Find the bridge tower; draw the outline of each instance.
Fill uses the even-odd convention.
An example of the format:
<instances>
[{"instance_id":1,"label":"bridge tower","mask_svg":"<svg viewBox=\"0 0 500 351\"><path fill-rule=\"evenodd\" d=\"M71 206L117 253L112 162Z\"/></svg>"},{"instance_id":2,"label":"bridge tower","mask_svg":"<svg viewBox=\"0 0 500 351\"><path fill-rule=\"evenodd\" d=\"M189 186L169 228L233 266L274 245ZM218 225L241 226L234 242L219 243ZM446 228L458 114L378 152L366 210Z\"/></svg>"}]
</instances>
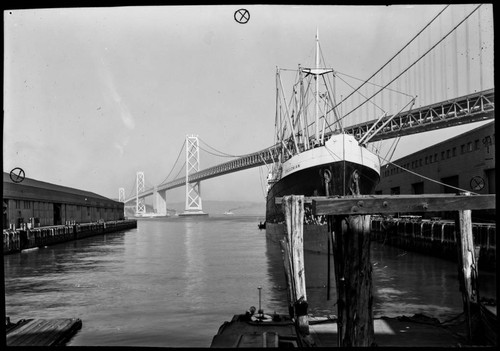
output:
<instances>
[{"instance_id":1,"label":"bridge tower","mask_svg":"<svg viewBox=\"0 0 500 351\"><path fill-rule=\"evenodd\" d=\"M146 213L146 209L145 200L144 198L139 198L139 193L145 191L145 183L144 172L140 171L136 173L136 215L142 215Z\"/></svg>"},{"instance_id":2,"label":"bridge tower","mask_svg":"<svg viewBox=\"0 0 500 351\"><path fill-rule=\"evenodd\" d=\"M185 177L186 191L186 200L185 211L179 215L181 216L208 215L202 211L202 203L200 185L200 181L189 183L189 174L198 172L200 167L199 156L199 141L197 136L193 135L186 135L186 173Z\"/></svg>"},{"instance_id":3,"label":"bridge tower","mask_svg":"<svg viewBox=\"0 0 500 351\"><path fill-rule=\"evenodd\" d=\"M119 188L119 200L117 201L121 202L125 202L125 189L123 188Z\"/></svg>"}]
</instances>

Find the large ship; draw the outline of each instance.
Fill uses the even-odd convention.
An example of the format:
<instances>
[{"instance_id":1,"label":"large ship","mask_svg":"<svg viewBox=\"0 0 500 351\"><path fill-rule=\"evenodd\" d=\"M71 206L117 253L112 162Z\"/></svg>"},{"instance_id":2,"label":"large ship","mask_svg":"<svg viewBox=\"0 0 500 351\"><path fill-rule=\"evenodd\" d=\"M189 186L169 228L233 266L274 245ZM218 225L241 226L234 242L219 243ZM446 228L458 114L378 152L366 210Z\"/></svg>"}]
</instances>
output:
<instances>
[{"instance_id":1,"label":"large ship","mask_svg":"<svg viewBox=\"0 0 500 351\"><path fill-rule=\"evenodd\" d=\"M366 148L362 137L359 141L353 136L345 133L342 126L344 121L337 108L336 98L334 89L336 72L331 68L324 67L320 60L320 51L318 34L316 34L315 66L311 69L299 66L295 73L296 78L292 83L291 95L287 98L283 88L282 72L292 71L277 68L276 82L277 86L275 133L276 146L280 151L271 168L267 180L266 232L269 236L281 239L284 232L284 214L279 205L275 203L276 198L287 195L324 196L372 194L380 178L380 162L378 156ZM305 249L322 252L326 246L326 227L320 218L313 217L307 207L305 213L304 241Z\"/></svg>"}]
</instances>

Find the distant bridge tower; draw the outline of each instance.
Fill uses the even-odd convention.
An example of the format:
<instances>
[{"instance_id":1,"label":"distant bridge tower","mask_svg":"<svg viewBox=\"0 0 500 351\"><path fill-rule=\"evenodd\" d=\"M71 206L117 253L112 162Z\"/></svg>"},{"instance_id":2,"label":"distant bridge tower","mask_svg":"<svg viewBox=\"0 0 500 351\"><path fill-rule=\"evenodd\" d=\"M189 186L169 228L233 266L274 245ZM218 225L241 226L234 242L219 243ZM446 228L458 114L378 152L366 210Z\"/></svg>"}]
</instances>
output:
<instances>
[{"instance_id":1,"label":"distant bridge tower","mask_svg":"<svg viewBox=\"0 0 500 351\"><path fill-rule=\"evenodd\" d=\"M139 198L139 193L145 191L145 185L144 172L137 172L136 181L136 215L141 215L146 213L145 199L143 198Z\"/></svg>"},{"instance_id":2,"label":"distant bridge tower","mask_svg":"<svg viewBox=\"0 0 500 351\"><path fill-rule=\"evenodd\" d=\"M186 135L186 181L186 199L185 212L178 214L183 216L198 215L208 215L202 211L202 203L200 186L200 182L189 183L189 174L198 172L200 167L199 158L199 144L198 137L194 135Z\"/></svg>"},{"instance_id":3,"label":"distant bridge tower","mask_svg":"<svg viewBox=\"0 0 500 351\"><path fill-rule=\"evenodd\" d=\"M117 201L122 202L124 203L125 201L125 189L123 188L119 188L119 200Z\"/></svg>"}]
</instances>

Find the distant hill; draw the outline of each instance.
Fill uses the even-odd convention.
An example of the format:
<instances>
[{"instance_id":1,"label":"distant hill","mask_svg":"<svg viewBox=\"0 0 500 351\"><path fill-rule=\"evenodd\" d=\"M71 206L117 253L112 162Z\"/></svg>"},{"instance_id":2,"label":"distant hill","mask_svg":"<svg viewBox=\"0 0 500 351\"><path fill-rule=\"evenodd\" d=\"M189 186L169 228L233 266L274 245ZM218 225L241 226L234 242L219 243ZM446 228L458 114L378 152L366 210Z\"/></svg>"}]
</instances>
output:
<instances>
[{"instance_id":1,"label":"distant hill","mask_svg":"<svg viewBox=\"0 0 500 351\"><path fill-rule=\"evenodd\" d=\"M227 211L231 211L236 215L246 215L265 216L265 202L255 202L233 201L213 201L207 200L202 202L202 207L204 212L214 215L223 214ZM185 206L185 202L179 202L177 203L167 203L168 211L174 213L176 212L180 213L184 212ZM126 208L126 216L133 216L133 209ZM151 213L154 211L151 205L146 204L146 212Z\"/></svg>"}]
</instances>

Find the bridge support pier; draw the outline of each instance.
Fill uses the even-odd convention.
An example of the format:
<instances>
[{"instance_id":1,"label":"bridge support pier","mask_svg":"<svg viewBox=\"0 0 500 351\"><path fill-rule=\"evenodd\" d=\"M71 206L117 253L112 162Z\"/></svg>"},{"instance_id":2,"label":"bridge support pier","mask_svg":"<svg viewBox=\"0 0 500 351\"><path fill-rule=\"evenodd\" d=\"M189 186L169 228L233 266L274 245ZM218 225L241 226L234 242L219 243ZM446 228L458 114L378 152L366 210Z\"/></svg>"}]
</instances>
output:
<instances>
[{"instance_id":1,"label":"bridge support pier","mask_svg":"<svg viewBox=\"0 0 500 351\"><path fill-rule=\"evenodd\" d=\"M186 202L185 211L178 216L192 216L209 215L202 211L202 203L200 187L200 181L189 183L189 174L199 172L199 144L198 137L194 135L186 135L186 182L185 180L186 187Z\"/></svg>"},{"instance_id":2,"label":"bridge support pier","mask_svg":"<svg viewBox=\"0 0 500 351\"><path fill-rule=\"evenodd\" d=\"M154 206L154 210L156 214L166 216L167 214L166 190L160 193L155 185L154 192L154 199L155 197Z\"/></svg>"}]
</instances>

